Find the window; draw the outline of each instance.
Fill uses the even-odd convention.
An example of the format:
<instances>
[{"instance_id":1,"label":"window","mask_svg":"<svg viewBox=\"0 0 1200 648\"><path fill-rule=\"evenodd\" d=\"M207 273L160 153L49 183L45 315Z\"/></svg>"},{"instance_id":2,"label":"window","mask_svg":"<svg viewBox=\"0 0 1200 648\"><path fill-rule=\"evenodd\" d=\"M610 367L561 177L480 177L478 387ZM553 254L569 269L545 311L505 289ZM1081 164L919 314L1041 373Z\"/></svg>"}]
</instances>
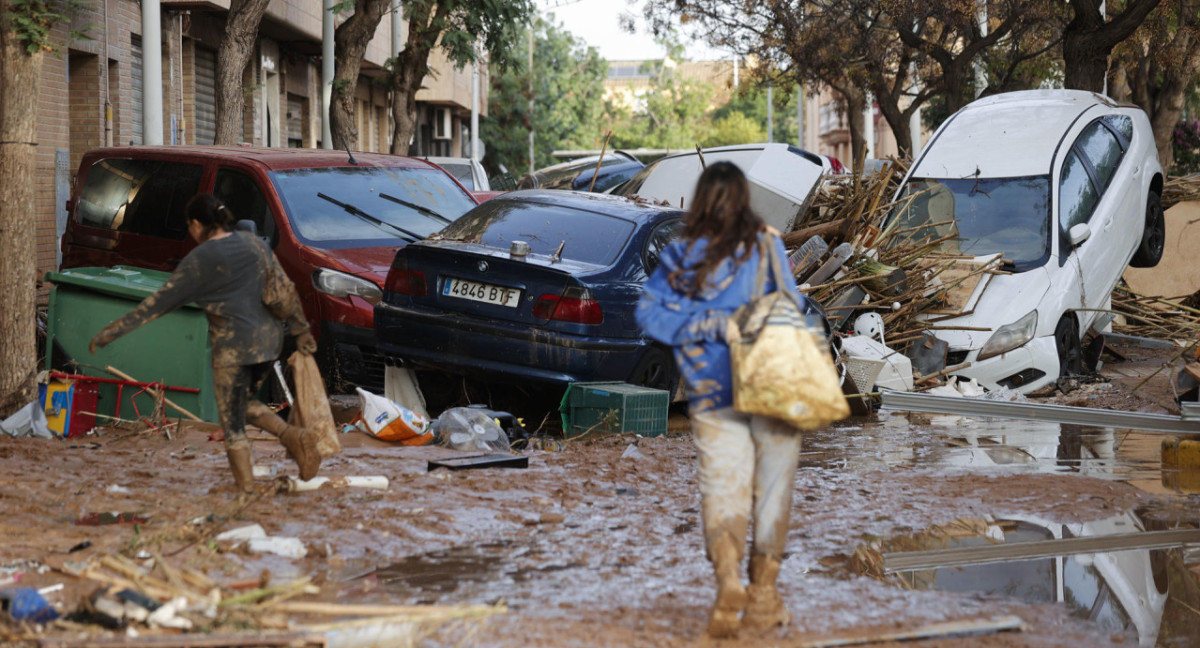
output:
<instances>
[{"instance_id":1,"label":"window","mask_svg":"<svg viewBox=\"0 0 1200 648\"><path fill-rule=\"evenodd\" d=\"M228 168L220 168L217 173L213 192L215 196L223 202L232 213L235 220L249 220L255 223L259 235L274 242L276 227L265 197L253 177L243 172Z\"/></svg>"},{"instance_id":2,"label":"window","mask_svg":"<svg viewBox=\"0 0 1200 648\"><path fill-rule=\"evenodd\" d=\"M1094 186L1082 160L1078 156L1074 148L1068 155L1064 165L1060 182L1060 222L1063 232L1069 232L1071 227L1077 224L1088 222L1100 196Z\"/></svg>"},{"instance_id":3,"label":"window","mask_svg":"<svg viewBox=\"0 0 1200 648\"><path fill-rule=\"evenodd\" d=\"M198 191L203 169L200 165L149 160L107 159L95 163L89 170L80 196L77 218L83 225L182 241L187 235L184 209L187 203Z\"/></svg>"},{"instance_id":4,"label":"window","mask_svg":"<svg viewBox=\"0 0 1200 648\"><path fill-rule=\"evenodd\" d=\"M1076 143L1076 147L1091 164L1095 174L1095 179L1100 193L1107 187L1120 163L1123 155L1123 150L1114 133L1107 128L1100 122L1094 122L1085 129Z\"/></svg>"},{"instance_id":5,"label":"window","mask_svg":"<svg viewBox=\"0 0 1200 648\"><path fill-rule=\"evenodd\" d=\"M1116 132L1124 140L1123 144L1126 148L1133 135L1133 128L1131 118L1120 115L1110 115L1105 117L1101 120Z\"/></svg>"},{"instance_id":6,"label":"window","mask_svg":"<svg viewBox=\"0 0 1200 648\"><path fill-rule=\"evenodd\" d=\"M507 251L514 240L522 240L529 244L531 254L549 256L561 254L561 259L607 267L613 263L625 247L635 228L631 221L588 211L583 211L531 201L503 200L493 199L482 204L445 228L441 234L445 239L475 243Z\"/></svg>"},{"instance_id":7,"label":"window","mask_svg":"<svg viewBox=\"0 0 1200 648\"><path fill-rule=\"evenodd\" d=\"M682 219L674 219L661 224L657 225L648 237L643 257L643 263L647 276L653 273L660 261L661 253L671 241L675 239L682 230L684 223Z\"/></svg>"}]
</instances>

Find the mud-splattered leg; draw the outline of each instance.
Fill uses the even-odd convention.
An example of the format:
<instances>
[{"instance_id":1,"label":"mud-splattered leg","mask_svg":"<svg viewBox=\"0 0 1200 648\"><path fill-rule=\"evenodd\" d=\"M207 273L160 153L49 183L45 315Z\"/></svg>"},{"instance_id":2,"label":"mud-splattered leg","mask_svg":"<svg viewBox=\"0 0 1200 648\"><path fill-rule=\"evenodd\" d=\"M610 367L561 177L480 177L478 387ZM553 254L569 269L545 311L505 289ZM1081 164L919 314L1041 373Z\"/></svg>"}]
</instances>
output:
<instances>
[{"instance_id":1,"label":"mud-splattered leg","mask_svg":"<svg viewBox=\"0 0 1200 648\"><path fill-rule=\"evenodd\" d=\"M766 628L787 624L791 618L777 589L776 584L788 532L794 482L802 440L802 432L776 419L754 416L751 423L751 433L755 447L754 500L754 535L750 561L749 603L743 620L748 627Z\"/></svg>"},{"instance_id":2,"label":"mud-splattered leg","mask_svg":"<svg viewBox=\"0 0 1200 648\"><path fill-rule=\"evenodd\" d=\"M250 391L251 375L247 367L237 366L213 366L214 393L218 411L224 431L224 439L228 458L238 492L247 493L253 491L253 467L251 449L251 444L245 432L246 407Z\"/></svg>"},{"instance_id":3,"label":"mud-splattered leg","mask_svg":"<svg viewBox=\"0 0 1200 648\"><path fill-rule=\"evenodd\" d=\"M745 417L729 408L692 414L693 438L698 451L699 465L699 481L702 503L702 519L708 557L712 561L717 582L717 596L707 632L714 637L728 637L736 635L740 627L740 616L747 603L747 595L740 576L740 566L744 548L751 504L754 449Z\"/></svg>"}]
</instances>

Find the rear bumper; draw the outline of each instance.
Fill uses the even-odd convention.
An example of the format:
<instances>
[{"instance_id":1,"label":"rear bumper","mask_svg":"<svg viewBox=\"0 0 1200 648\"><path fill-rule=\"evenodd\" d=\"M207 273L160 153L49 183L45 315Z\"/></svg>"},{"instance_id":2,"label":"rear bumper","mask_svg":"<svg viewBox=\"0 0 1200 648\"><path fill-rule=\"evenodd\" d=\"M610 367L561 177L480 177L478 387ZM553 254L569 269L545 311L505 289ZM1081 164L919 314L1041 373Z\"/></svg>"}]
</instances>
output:
<instances>
[{"instance_id":1,"label":"rear bumper","mask_svg":"<svg viewBox=\"0 0 1200 648\"><path fill-rule=\"evenodd\" d=\"M485 374L492 378L511 378L550 383L564 383L586 381L627 381L651 342L644 338L609 338L567 334L494 321L462 318L381 303L375 307L375 331L378 351L388 360L396 360L416 367L463 375Z\"/></svg>"}]
</instances>

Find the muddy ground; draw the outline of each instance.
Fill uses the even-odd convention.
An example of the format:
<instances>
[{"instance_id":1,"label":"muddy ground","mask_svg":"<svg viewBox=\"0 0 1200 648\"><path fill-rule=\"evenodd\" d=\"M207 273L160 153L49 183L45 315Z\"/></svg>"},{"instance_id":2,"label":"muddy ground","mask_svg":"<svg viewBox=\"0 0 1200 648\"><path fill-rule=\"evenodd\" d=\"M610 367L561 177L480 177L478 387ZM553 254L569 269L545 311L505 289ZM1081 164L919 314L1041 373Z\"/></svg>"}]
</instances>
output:
<instances>
[{"instance_id":1,"label":"muddy ground","mask_svg":"<svg viewBox=\"0 0 1200 648\"><path fill-rule=\"evenodd\" d=\"M1003 460L977 436L965 435L933 417L884 412L806 436L780 587L795 620L785 630L716 643L703 635L714 588L701 540L694 450L678 411L665 437L607 435L566 442L560 451L527 450L527 469L429 470L428 461L460 455L448 448L388 445L357 431L342 435L343 451L322 464L322 476L386 476L388 490L327 487L302 493L270 494L270 477L261 478L264 495L240 509L226 488L231 477L213 425L189 425L172 435L114 427L77 440L0 439L0 582L13 575L20 586L63 588L45 595L62 613L76 611L112 572L98 567L105 556L124 556L138 566L201 574L229 597L311 578L311 590L292 594L292 601L380 605L491 605L502 611L482 620L432 622L399 629L380 645L404 645L404 637L423 637L417 645L534 646L806 646L840 637L862 637L948 622L974 622L1012 615L1023 621L1023 630L922 641L921 646L1138 646L1138 628L1090 621L1062 602L1027 602L1004 592L944 592L870 574L870 556L910 544L905 538L995 519L1039 519L1069 525L1133 515L1146 529L1200 528L1200 497L1157 474L1156 456L1122 459L1129 433L1055 433L1049 462ZM1053 402L1163 412L1174 406L1167 371L1144 380L1172 354L1131 349L1126 362L1108 362L1104 381L1087 383L1071 394L1049 397ZM1160 615L1158 646L1200 646L1200 599L1196 566L1185 552L1174 550L1170 593ZM264 606L226 606L212 620L196 613L197 632L228 634L302 629L339 618L280 610L268 597ZM77 620L41 626L0 624L2 645L89 645L88 640L126 637L127 646L163 633L134 623L141 640ZM304 558L284 558L213 540L217 533L256 522L270 535L299 538L308 553ZM260 432L253 432L255 464L279 475L296 473L279 446ZM147 519L139 524L77 525L74 521L96 511L136 513ZM1113 456L1097 462L1087 449L1100 446ZM1145 436L1139 444L1152 456L1158 437ZM1079 446L1080 460L1062 450Z\"/></svg>"}]
</instances>

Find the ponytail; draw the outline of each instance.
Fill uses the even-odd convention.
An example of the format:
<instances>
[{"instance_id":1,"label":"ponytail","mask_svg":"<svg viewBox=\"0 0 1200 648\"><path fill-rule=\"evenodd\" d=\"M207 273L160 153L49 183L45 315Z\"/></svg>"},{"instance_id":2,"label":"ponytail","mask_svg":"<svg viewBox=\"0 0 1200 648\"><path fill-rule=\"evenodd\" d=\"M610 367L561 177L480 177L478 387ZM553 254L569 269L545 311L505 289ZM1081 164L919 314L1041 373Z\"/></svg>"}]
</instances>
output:
<instances>
[{"instance_id":1,"label":"ponytail","mask_svg":"<svg viewBox=\"0 0 1200 648\"><path fill-rule=\"evenodd\" d=\"M218 229L231 232L234 221L234 214L221 201L211 194L198 194L189 201L185 209L186 219L198 221L208 233Z\"/></svg>"}]
</instances>

